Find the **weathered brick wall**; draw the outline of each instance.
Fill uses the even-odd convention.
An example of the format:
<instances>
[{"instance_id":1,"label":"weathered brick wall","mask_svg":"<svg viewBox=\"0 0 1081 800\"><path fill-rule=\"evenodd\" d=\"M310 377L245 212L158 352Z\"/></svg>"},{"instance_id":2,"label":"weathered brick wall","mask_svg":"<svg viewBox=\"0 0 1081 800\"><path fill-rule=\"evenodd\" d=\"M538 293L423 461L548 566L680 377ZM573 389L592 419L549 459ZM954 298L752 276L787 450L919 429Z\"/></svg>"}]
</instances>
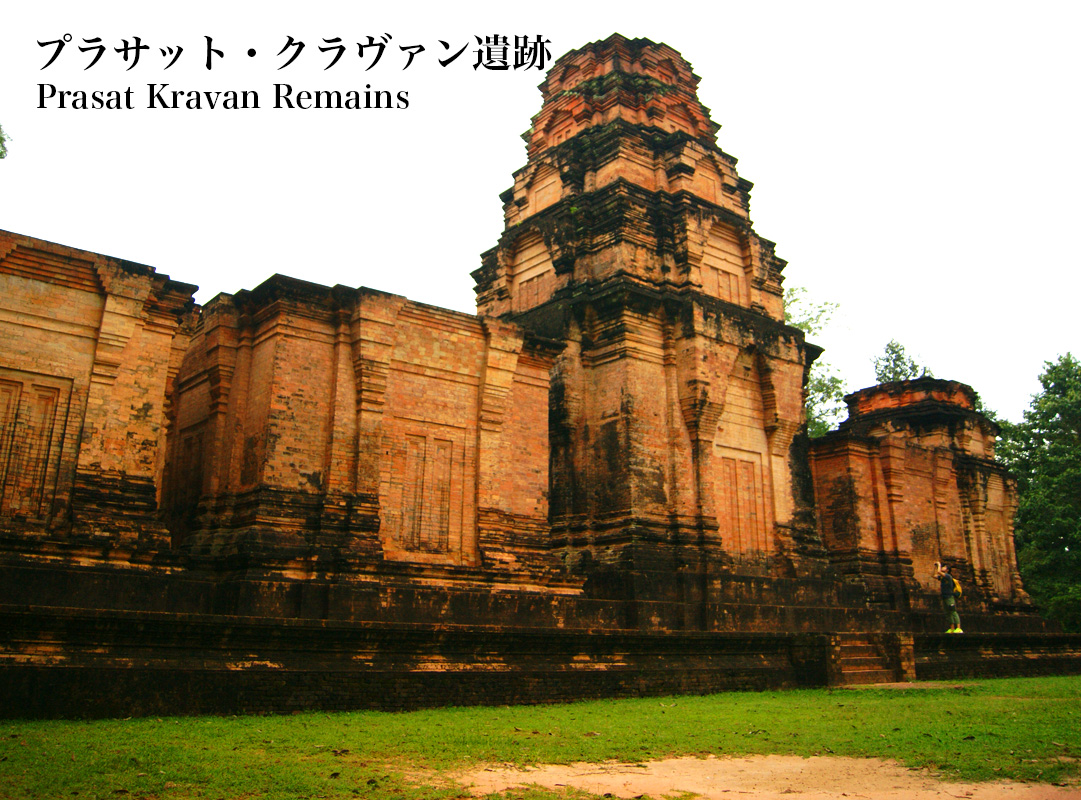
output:
<instances>
[{"instance_id":1,"label":"weathered brick wall","mask_svg":"<svg viewBox=\"0 0 1081 800\"><path fill-rule=\"evenodd\" d=\"M330 288L277 276L250 292L220 296L208 303L177 381L175 441L169 446L169 503L178 540L194 555L251 557L266 563L342 557L461 567L480 567L511 572L535 561L546 551L548 371L558 348L509 324L439 309L367 289Z\"/></svg>"},{"instance_id":2,"label":"weathered brick wall","mask_svg":"<svg viewBox=\"0 0 1081 800\"><path fill-rule=\"evenodd\" d=\"M593 698L829 685L838 679L839 638L825 633L736 633L597 631L381 622L364 625L280 618L255 619L205 614L106 612L0 606L0 718L85 717L169 714L277 712L370 708L400 710L442 705L529 704ZM989 633L962 636L877 634L869 637L899 674L927 680L996 675L1068 674L1081 672L1081 635Z\"/></svg>"},{"instance_id":3,"label":"weathered brick wall","mask_svg":"<svg viewBox=\"0 0 1081 800\"><path fill-rule=\"evenodd\" d=\"M995 633L959 636L941 633L915 636L915 670L919 680L946 680L977 677L1004 677L1046 675L1081 674L1081 634L1018 632L1014 633Z\"/></svg>"},{"instance_id":4,"label":"weathered brick wall","mask_svg":"<svg viewBox=\"0 0 1081 800\"><path fill-rule=\"evenodd\" d=\"M148 267L14 234L0 231L0 527L18 534L51 531L89 535L112 545L160 542L152 516L156 512L162 465L161 446L167 422L167 387L186 339L181 325L192 306L193 286L172 281Z\"/></svg>"},{"instance_id":5,"label":"weathered brick wall","mask_svg":"<svg viewBox=\"0 0 1081 800\"><path fill-rule=\"evenodd\" d=\"M0 631L0 718L256 712L368 708L399 710L437 705L528 704L591 698L824 685L828 641L825 635L659 633L572 631L454 625L416 625L385 623L361 626L279 619L249 620L217 616L62 612L42 614L32 609L3 609L5 624ZM162 661L159 642L175 645L168 659Z\"/></svg>"},{"instance_id":6,"label":"weathered brick wall","mask_svg":"<svg viewBox=\"0 0 1081 800\"><path fill-rule=\"evenodd\" d=\"M922 593L933 597L914 601L919 606L934 602L939 582L931 576L935 561L947 562L964 585L969 602L1006 606L1027 603L1017 570L1012 531L1015 488L1003 465L993 460L995 426L975 411L972 389L956 382L927 378L880 385L848 396L849 419L836 431L813 443L812 458L818 512L823 538L841 572L860 577L882 600Z\"/></svg>"},{"instance_id":7,"label":"weathered brick wall","mask_svg":"<svg viewBox=\"0 0 1081 800\"><path fill-rule=\"evenodd\" d=\"M553 525L572 538L576 529L632 518L637 526L651 525L661 537L679 530L700 531L717 558L761 572L782 555L792 563L800 557L787 529L810 515L806 499L793 492L791 445L802 423L802 338L784 326L699 299L664 304L639 297L636 312L583 301L560 309L558 303L520 318L523 325L550 325L550 317L563 312L571 341L556 366L553 400Z\"/></svg>"}]
</instances>

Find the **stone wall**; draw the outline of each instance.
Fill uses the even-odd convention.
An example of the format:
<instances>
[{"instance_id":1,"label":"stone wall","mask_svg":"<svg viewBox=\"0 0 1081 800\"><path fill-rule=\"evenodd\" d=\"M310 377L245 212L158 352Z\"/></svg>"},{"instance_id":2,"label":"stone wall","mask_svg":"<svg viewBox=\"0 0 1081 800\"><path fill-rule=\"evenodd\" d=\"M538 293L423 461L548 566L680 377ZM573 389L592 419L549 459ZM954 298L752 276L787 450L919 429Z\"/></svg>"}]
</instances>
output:
<instances>
[{"instance_id":1,"label":"stone wall","mask_svg":"<svg viewBox=\"0 0 1081 800\"><path fill-rule=\"evenodd\" d=\"M177 381L175 436L170 440L165 490L175 543L194 556L315 573L386 561L509 572L545 570L537 555L546 549L548 470L547 435L549 369L559 348L511 325L435 308L367 289L329 288L276 275L253 291L216 297L205 306Z\"/></svg>"},{"instance_id":2,"label":"stone wall","mask_svg":"<svg viewBox=\"0 0 1081 800\"><path fill-rule=\"evenodd\" d=\"M367 708L401 710L438 705L529 704L593 698L824 685L828 642L826 635L744 634L659 634L447 625L387 624L363 625L295 620L65 611L46 614L28 610L9 613L0 634L0 717L111 716L166 714L278 712ZM167 661L160 658L162 642L169 642L173 650Z\"/></svg>"},{"instance_id":3,"label":"stone wall","mask_svg":"<svg viewBox=\"0 0 1081 800\"><path fill-rule=\"evenodd\" d=\"M827 634L594 631L454 625L390 624L360 625L326 621L177 614L95 613L73 609L8 609L0 633L0 718L81 717L367 709L404 710L442 705L531 704L617 696L647 696L836 685L841 682L838 637ZM1081 635L991 634L964 636L930 635L880 636L884 657L924 679L953 679L983 675L1075 674L1081 672Z\"/></svg>"}]
</instances>

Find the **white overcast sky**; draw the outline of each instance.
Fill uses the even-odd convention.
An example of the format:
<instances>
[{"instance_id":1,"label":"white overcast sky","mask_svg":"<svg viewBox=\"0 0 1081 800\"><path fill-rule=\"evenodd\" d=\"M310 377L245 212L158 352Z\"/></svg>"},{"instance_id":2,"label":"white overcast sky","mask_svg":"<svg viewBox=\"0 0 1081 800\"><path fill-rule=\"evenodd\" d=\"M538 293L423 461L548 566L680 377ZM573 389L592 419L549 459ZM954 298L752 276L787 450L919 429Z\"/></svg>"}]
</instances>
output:
<instances>
[{"instance_id":1,"label":"white overcast sky","mask_svg":"<svg viewBox=\"0 0 1081 800\"><path fill-rule=\"evenodd\" d=\"M720 125L719 146L739 159L739 174L755 184L750 203L755 227L788 263L785 286L805 286L813 298L841 304L832 325L817 341L851 390L873 383L872 359L892 337L937 375L971 383L993 409L1016 421L1036 391L1042 363L1068 351L1080 356L1078 221L1081 217L1080 3L868 2L497 3L219 2L211 3L13 2L0 19L0 124L13 139L0 166L0 228L132 260L199 287L198 300L254 286L276 272L330 285L368 286L457 310L474 311L471 272L502 231L501 193L526 159L522 133L540 106L539 71L473 71L475 35L543 35L554 57L614 32L666 42L684 54L701 78L700 97ZM309 88L408 91L406 110L274 110L273 83ZM247 111L147 110L147 82L184 90L257 90L263 107ZM135 111L37 109L39 82L70 90L134 89ZM381 63L366 73L353 45L386 34L392 37ZM112 48L136 36L151 47L131 71ZM336 36L352 47L334 68L317 48ZM111 48L92 69L82 40L96 37ZM307 47L289 68L277 54L290 36ZM41 70L51 50L36 43L73 36L54 65ZM205 35L226 55L205 70ZM169 71L158 49L180 45L185 51ZM406 72L400 44L426 47ZM441 40L467 51L446 68Z\"/></svg>"}]
</instances>

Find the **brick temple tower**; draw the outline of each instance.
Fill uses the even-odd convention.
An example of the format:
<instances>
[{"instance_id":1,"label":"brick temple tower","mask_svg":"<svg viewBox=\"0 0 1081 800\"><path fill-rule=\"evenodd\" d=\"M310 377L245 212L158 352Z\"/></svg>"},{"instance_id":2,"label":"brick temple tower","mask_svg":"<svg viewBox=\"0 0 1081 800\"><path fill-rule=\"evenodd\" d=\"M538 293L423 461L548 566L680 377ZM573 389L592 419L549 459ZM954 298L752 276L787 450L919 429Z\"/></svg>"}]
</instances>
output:
<instances>
[{"instance_id":1,"label":"brick temple tower","mask_svg":"<svg viewBox=\"0 0 1081 800\"><path fill-rule=\"evenodd\" d=\"M514 174L514 186L502 194L506 227L497 246L484 254L474 275L480 315L502 317L566 345L552 373L550 506L554 540L572 566L578 564L602 581L608 566L614 585L643 599L660 594L707 602L709 575L808 576L822 567L821 543L814 531L809 479L801 457L805 371L816 353L800 331L784 324L781 270L773 245L755 232L748 213L751 183L737 176L735 159L716 146L717 125L697 97L698 78L678 52L664 44L616 35L560 57L540 86L544 103L525 135L529 162Z\"/></svg>"}]
</instances>

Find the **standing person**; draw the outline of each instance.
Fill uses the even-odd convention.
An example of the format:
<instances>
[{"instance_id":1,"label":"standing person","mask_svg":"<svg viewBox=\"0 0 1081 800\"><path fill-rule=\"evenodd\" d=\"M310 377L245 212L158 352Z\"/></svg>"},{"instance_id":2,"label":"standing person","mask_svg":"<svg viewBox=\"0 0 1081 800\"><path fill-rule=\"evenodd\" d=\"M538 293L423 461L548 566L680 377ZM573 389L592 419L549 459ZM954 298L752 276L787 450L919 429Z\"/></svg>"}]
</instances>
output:
<instances>
[{"instance_id":1,"label":"standing person","mask_svg":"<svg viewBox=\"0 0 1081 800\"><path fill-rule=\"evenodd\" d=\"M956 602L954 581L950 573L950 567L935 561L935 571L932 575L940 580L940 590L943 607L951 627L945 633L963 633L956 607Z\"/></svg>"}]
</instances>

